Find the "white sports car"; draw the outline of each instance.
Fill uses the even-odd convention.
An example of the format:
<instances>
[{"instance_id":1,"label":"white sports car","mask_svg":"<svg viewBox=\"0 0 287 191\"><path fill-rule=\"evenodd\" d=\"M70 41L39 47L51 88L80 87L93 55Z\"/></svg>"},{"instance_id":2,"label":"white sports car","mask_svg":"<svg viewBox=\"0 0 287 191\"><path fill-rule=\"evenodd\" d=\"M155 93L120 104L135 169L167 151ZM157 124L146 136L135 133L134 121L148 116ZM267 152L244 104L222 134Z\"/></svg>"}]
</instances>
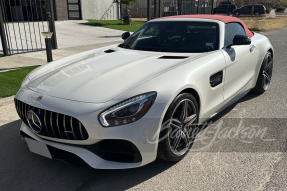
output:
<instances>
[{"instance_id":1,"label":"white sports car","mask_svg":"<svg viewBox=\"0 0 287 191\"><path fill-rule=\"evenodd\" d=\"M124 42L120 44L92 50L64 58L39 67L26 76L18 93L15 98L15 106L20 117L23 122L20 131L21 137L28 145L30 151L48 157L100 169L109 169L132 168L142 166L154 161L157 157L170 161L178 161L186 155L191 147L194 139L192 132L196 125L202 123L242 97L250 90L260 93L265 92L270 84L272 73L274 50L268 39L263 35L249 31L245 24L239 19L232 17L213 15L187 15L161 18L152 20L146 23L131 35L127 32L122 35Z\"/></svg>"}]
</instances>

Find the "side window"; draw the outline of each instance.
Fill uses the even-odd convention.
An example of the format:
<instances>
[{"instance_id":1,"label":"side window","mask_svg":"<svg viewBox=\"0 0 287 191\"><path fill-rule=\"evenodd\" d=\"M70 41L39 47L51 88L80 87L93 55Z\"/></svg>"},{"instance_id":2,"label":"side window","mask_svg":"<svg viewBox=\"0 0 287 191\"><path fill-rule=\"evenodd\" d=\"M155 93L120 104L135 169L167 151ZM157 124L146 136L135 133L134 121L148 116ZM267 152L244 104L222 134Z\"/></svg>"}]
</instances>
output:
<instances>
[{"instance_id":1,"label":"side window","mask_svg":"<svg viewBox=\"0 0 287 191\"><path fill-rule=\"evenodd\" d=\"M144 32L140 38L143 38L148 36L149 37L153 37L157 36L158 32L157 26L153 26L151 27Z\"/></svg>"},{"instance_id":2,"label":"side window","mask_svg":"<svg viewBox=\"0 0 287 191\"><path fill-rule=\"evenodd\" d=\"M225 26L225 33L224 46L227 46L233 43L233 39L235 35L246 35L245 31L241 24L237 23L227 23Z\"/></svg>"}]
</instances>

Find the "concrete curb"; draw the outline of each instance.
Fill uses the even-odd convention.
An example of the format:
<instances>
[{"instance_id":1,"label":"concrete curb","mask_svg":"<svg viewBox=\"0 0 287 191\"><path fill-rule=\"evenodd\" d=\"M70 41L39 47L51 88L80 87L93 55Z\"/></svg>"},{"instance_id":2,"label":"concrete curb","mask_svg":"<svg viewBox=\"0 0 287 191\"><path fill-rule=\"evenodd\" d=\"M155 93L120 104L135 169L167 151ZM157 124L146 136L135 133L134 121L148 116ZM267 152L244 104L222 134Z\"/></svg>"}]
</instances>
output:
<instances>
[{"instance_id":1,"label":"concrete curb","mask_svg":"<svg viewBox=\"0 0 287 191\"><path fill-rule=\"evenodd\" d=\"M12 96L5 98L1 98L0 101L0 107L5 106L3 105L7 105L14 102L14 97L16 96Z\"/></svg>"}]
</instances>

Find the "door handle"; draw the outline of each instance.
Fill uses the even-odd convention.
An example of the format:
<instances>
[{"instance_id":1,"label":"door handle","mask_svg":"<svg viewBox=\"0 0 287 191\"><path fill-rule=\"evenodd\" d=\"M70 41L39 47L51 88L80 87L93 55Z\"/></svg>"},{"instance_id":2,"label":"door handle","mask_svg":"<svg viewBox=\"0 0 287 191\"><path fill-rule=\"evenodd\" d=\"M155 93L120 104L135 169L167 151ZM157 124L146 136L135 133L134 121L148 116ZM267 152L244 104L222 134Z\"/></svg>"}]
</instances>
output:
<instances>
[{"instance_id":1,"label":"door handle","mask_svg":"<svg viewBox=\"0 0 287 191\"><path fill-rule=\"evenodd\" d=\"M250 48L250 52L253 52L255 49L256 48L255 45L251 45Z\"/></svg>"}]
</instances>

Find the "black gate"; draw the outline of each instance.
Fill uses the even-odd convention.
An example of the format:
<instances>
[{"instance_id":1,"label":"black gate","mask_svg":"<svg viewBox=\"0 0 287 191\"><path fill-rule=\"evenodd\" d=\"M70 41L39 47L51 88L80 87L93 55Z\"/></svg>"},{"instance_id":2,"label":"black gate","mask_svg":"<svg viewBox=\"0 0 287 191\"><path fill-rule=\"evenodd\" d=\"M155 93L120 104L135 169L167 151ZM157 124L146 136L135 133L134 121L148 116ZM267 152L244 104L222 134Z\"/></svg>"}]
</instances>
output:
<instances>
[{"instance_id":1,"label":"black gate","mask_svg":"<svg viewBox=\"0 0 287 191\"><path fill-rule=\"evenodd\" d=\"M213 7L214 3L214 0L138 0L128 9L130 9L130 13L133 21L146 21L155 18L169 16L177 15L200 14L212 14ZM121 10L122 15L126 6L122 6Z\"/></svg>"},{"instance_id":2,"label":"black gate","mask_svg":"<svg viewBox=\"0 0 287 191\"><path fill-rule=\"evenodd\" d=\"M52 0L0 0L0 32L1 38L2 50L5 55L10 55L20 53L36 51L43 50L45 49L45 40L41 34L41 32L53 32L52 42L52 46L55 50L57 47L56 34L54 21L53 2Z\"/></svg>"}]
</instances>

